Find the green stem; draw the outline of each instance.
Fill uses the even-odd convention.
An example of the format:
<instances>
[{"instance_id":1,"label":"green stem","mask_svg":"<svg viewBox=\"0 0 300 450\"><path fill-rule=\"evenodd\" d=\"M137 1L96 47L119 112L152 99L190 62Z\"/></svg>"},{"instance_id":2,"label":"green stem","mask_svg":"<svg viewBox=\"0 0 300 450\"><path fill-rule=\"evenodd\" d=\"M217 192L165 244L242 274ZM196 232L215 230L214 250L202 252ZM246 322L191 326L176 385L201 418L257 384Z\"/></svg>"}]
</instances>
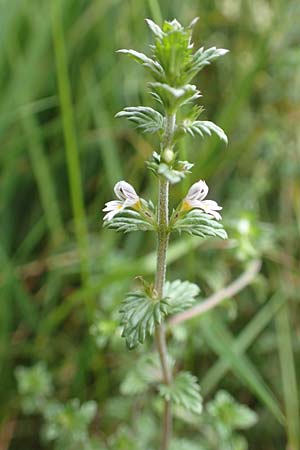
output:
<instances>
[{"instance_id":1,"label":"green stem","mask_svg":"<svg viewBox=\"0 0 300 450\"><path fill-rule=\"evenodd\" d=\"M169 183L163 176L159 181L158 219L157 248L157 261L155 285L159 298L163 298L163 294L166 272L166 261L169 237L169 233L168 229L169 219L168 198L169 194ZM163 380L166 385L170 385L172 381L172 372L168 362L168 355L165 328L162 324L156 327L156 343L162 368ZM161 450L168 450L170 444L172 432L172 413L170 401L165 400L164 405L163 428L162 433ZM166 125L164 134L162 151L167 148L171 148L173 144L173 138L176 118L174 114L166 117Z\"/></svg>"}]
</instances>

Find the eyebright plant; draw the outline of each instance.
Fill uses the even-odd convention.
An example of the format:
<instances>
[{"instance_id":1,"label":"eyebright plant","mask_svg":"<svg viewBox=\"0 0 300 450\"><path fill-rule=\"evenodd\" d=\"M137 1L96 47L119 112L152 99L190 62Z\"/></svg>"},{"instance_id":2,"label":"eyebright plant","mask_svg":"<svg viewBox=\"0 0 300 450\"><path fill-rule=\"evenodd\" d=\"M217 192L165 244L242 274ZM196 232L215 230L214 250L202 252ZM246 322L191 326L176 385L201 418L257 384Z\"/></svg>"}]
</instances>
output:
<instances>
[{"instance_id":1,"label":"eyebright plant","mask_svg":"<svg viewBox=\"0 0 300 450\"><path fill-rule=\"evenodd\" d=\"M227 137L223 130L211 121L200 120L204 109L196 103L202 95L196 86L190 83L197 74L214 60L226 54L229 50L212 47L206 50L202 47L195 51L191 40L193 28L198 19L193 20L189 26L184 27L176 20L164 22L162 28L148 18L146 21L155 39L149 56L131 49L122 49L117 52L127 55L144 67L154 80L148 83L151 95L157 103L157 109L147 106L135 106L127 107L115 116L119 118L125 117L136 125L141 132L159 135L160 145L145 164L158 179L158 203L155 207L151 201L143 199L127 181L119 181L114 188L117 199L108 202L105 207L104 226L125 232L136 231L154 231L157 237L157 263L154 284L142 280L142 290L128 294L122 303L120 310L122 333L130 350L144 342L147 337L154 335L161 368L161 379L157 387L158 394L162 397L164 404L161 450L169 450L172 433L172 408L180 407L189 413L200 414L202 410L202 403L199 386L195 377L187 372L174 373L174 363L168 354L165 327L166 317L188 308L194 303L200 289L196 285L187 281L166 281L166 258L169 239L171 234L177 231L192 234L201 238L214 237L226 239L227 235L222 225L220 212L223 208L215 201L207 198L209 189L204 180L200 180L192 185L175 210L169 213L169 188L183 179L191 171L193 164L187 161L181 161L177 143L187 135L203 138L215 134L227 145Z\"/></svg>"}]
</instances>

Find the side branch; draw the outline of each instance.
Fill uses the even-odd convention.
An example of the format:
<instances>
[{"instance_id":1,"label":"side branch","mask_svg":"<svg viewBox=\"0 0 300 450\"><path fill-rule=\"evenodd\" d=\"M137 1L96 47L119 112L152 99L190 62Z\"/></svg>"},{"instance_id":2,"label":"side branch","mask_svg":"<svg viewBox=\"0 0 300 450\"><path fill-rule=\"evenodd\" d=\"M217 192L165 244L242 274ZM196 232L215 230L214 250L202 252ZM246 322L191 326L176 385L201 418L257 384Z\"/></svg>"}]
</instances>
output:
<instances>
[{"instance_id":1,"label":"side branch","mask_svg":"<svg viewBox=\"0 0 300 450\"><path fill-rule=\"evenodd\" d=\"M260 270L261 266L261 260L253 260L250 264L247 270L239 277L230 284L224 288L217 292L213 294L205 300L200 304L187 310L172 317L169 321L169 325L172 326L201 315L206 312L212 309L226 299L231 297L235 295L242 290L253 281L254 278Z\"/></svg>"}]
</instances>

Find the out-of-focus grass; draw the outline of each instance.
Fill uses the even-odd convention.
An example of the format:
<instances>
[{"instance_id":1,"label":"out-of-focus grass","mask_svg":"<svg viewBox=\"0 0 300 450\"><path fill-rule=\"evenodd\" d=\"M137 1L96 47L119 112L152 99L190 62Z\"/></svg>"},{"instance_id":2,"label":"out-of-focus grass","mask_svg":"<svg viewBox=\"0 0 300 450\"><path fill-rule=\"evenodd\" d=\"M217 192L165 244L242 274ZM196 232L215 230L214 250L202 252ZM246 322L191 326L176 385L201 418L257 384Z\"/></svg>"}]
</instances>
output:
<instances>
[{"instance_id":1,"label":"out-of-focus grass","mask_svg":"<svg viewBox=\"0 0 300 450\"><path fill-rule=\"evenodd\" d=\"M115 49L129 47L144 50L150 38L143 18L177 18L185 24L198 15L201 19L195 30L196 45L215 45L231 49L226 58L203 71L195 81L202 91L206 117L222 125L229 136L229 145L226 149L215 140L186 140L183 152L196 164L189 181L205 178L212 187L212 194L224 207L224 217L229 229L242 216L252 217L255 230L252 243L264 261L261 279L257 284L240 295L235 319L225 307L216 315L186 325L187 332L192 334L186 360L203 384L207 398L214 389L223 386L258 410L261 420L249 438L251 449L278 450L288 444L294 450L299 450L299 326L297 322L299 282L300 155L299 150L300 34L299 30L300 8L297 1L265 0L180 1L62 0L3 0L0 4L0 106L1 174L0 317L0 398L2 423L19 415L13 370L16 364L30 365L41 359L46 360L56 375L58 395L96 398L104 412L106 403L116 396L125 368L134 361L135 355L125 353L122 340L99 351L89 337L88 330L96 303L105 318L114 317L120 300L137 274L152 275L154 268L154 248L152 235L120 236L101 228L101 208L112 196L112 187L119 178L127 179L146 195L154 198L155 180L144 171L144 161L156 143L140 135L126 123L114 119L114 114L125 106L152 102L145 92L146 75L136 66L115 53ZM170 242L170 277L185 278L200 284L203 295L212 293L245 268L234 249L222 249L217 242L202 243L192 239ZM11 447L17 449L24 440L20 415ZM172 190L176 203L188 185ZM36 444L34 433L25 437L28 448ZM117 425L105 422L104 435ZM82 313L88 305L88 315Z\"/></svg>"}]
</instances>

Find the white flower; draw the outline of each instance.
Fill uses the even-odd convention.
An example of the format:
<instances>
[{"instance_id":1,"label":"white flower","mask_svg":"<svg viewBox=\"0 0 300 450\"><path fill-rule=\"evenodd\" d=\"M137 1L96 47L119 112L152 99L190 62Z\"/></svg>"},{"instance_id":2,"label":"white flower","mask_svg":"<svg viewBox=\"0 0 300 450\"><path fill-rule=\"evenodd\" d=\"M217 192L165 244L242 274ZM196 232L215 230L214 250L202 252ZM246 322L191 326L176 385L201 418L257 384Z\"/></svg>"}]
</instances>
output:
<instances>
[{"instance_id":1,"label":"white flower","mask_svg":"<svg viewBox=\"0 0 300 450\"><path fill-rule=\"evenodd\" d=\"M209 189L205 181L201 180L196 183L192 185L182 203L181 210L184 211L188 211L192 209L197 208L202 210L206 213L212 216L217 220L219 220L223 217L217 212L223 208L214 201L212 200L204 200L208 193Z\"/></svg>"},{"instance_id":2,"label":"white flower","mask_svg":"<svg viewBox=\"0 0 300 450\"><path fill-rule=\"evenodd\" d=\"M118 213L126 208L131 208L138 209L140 204L140 199L133 187L128 183L124 181L120 181L114 186L114 190L116 197L120 200L115 200L107 202L103 211L108 213L103 218L104 221L110 221Z\"/></svg>"}]
</instances>

